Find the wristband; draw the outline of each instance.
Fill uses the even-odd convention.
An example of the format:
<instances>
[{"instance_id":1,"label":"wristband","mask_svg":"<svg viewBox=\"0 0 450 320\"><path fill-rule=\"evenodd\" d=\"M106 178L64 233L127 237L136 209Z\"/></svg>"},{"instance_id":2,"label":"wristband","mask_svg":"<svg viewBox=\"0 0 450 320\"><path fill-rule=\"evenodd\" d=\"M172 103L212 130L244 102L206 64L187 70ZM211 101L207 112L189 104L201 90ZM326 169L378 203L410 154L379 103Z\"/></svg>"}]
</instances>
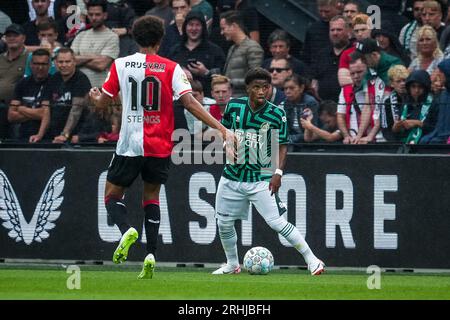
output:
<instances>
[{"instance_id":1,"label":"wristband","mask_svg":"<svg viewBox=\"0 0 450 320\"><path fill-rule=\"evenodd\" d=\"M275 174L277 174L281 176L283 175L283 171L280 169L276 169L274 173Z\"/></svg>"}]
</instances>

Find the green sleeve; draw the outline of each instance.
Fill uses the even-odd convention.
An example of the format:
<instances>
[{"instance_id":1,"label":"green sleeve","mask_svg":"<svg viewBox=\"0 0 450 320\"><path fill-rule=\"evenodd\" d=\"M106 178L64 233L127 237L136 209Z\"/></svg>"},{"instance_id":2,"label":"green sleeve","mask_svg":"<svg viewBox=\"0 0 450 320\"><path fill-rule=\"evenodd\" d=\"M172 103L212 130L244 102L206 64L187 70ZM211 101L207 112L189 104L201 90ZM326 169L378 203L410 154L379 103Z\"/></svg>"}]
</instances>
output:
<instances>
[{"instance_id":1,"label":"green sleeve","mask_svg":"<svg viewBox=\"0 0 450 320\"><path fill-rule=\"evenodd\" d=\"M281 113L280 120L279 135L278 140L279 144L285 144L289 143L287 127L287 118L284 110L282 109L280 109Z\"/></svg>"}]
</instances>

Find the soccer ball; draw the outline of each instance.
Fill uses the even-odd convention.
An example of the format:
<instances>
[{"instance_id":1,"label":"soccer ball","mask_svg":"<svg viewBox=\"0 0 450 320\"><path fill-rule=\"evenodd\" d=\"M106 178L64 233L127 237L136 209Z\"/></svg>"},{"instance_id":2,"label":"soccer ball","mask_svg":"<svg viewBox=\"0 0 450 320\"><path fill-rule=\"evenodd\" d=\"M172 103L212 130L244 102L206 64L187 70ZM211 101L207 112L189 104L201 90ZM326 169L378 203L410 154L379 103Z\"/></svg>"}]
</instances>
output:
<instances>
[{"instance_id":1,"label":"soccer ball","mask_svg":"<svg viewBox=\"0 0 450 320\"><path fill-rule=\"evenodd\" d=\"M274 259L272 254L267 248L261 247L253 247L247 251L244 257L243 263L244 267L250 274L255 275L264 275L269 273L273 269L274 263Z\"/></svg>"}]
</instances>

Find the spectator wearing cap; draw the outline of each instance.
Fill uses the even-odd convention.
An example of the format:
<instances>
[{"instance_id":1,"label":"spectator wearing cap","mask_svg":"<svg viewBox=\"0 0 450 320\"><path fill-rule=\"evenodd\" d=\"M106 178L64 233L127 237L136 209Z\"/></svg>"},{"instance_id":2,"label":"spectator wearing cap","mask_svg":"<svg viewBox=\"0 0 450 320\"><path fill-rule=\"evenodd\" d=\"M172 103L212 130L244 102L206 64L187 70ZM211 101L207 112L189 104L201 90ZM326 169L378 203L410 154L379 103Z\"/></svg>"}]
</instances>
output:
<instances>
[{"instance_id":1,"label":"spectator wearing cap","mask_svg":"<svg viewBox=\"0 0 450 320\"><path fill-rule=\"evenodd\" d=\"M435 30L431 26L425 25L418 30L417 56L411 63L408 68L411 72L415 70L423 70L427 71L429 75L431 75L443 58L443 54L439 47L437 36Z\"/></svg>"},{"instance_id":2,"label":"spectator wearing cap","mask_svg":"<svg viewBox=\"0 0 450 320\"><path fill-rule=\"evenodd\" d=\"M0 138L6 138L9 134L9 126L7 120L7 108L14 95L14 88L17 83L23 76L25 68L25 65L28 54L25 47L25 33L23 27L17 24L11 24L6 28L4 37L7 47L7 51L0 55Z\"/></svg>"},{"instance_id":3,"label":"spectator wearing cap","mask_svg":"<svg viewBox=\"0 0 450 320\"><path fill-rule=\"evenodd\" d=\"M388 72L389 68L395 65L403 65L403 62L397 57L388 54L382 51L376 40L369 38L362 40L356 44L356 50L361 56L363 62L371 69L368 73L366 79L370 78L370 76L377 76L381 78L387 86L389 83Z\"/></svg>"},{"instance_id":4,"label":"spectator wearing cap","mask_svg":"<svg viewBox=\"0 0 450 320\"><path fill-rule=\"evenodd\" d=\"M291 43L290 38L287 32L281 29L275 29L269 36L267 41L270 53L272 54L272 57L264 60L262 67L269 71L271 63L273 59L279 59L283 58L287 59L291 67L293 72L300 75L307 76L306 65L301 61L297 59L290 54L290 49Z\"/></svg>"},{"instance_id":5,"label":"spectator wearing cap","mask_svg":"<svg viewBox=\"0 0 450 320\"><path fill-rule=\"evenodd\" d=\"M220 74L225 62L225 55L221 48L215 44L209 41L206 23L202 13L196 11L192 11L188 13L183 24L183 29L182 41L173 47L169 53L168 58L179 63L181 67L185 69L188 73L192 74L192 78L201 82L205 94L209 97L211 89L210 85L212 76L216 74Z\"/></svg>"},{"instance_id":6,"label":"spectator wearing cap","mask_svg":"<svg viewBox=\"0 0 450 320\"><path fill-rule=\"evenodd\" d=\"M223 72L225 76L231 79L233 86L233 90L236 97L240 97L246 95L245 76L248 71L252 68L261 66L264 55L264 51L257 41L252 40L246 35L240 14L235 11L228 11L221 15L220 19L221 33L227 40L234 41L228 52Z\"/></svg>"},{"instance_id":7,"label":"spectator wearing cap","mask_svg":"<svg viewBox=\"0 0 450 320\"><path fill-rule=\"evenodd\" d=\"M402 142L406 144L417 144L423 136L431 132L435 128L437 117L437 105L433 103L433 98L431 90L431 82L429 74L423 70L416 70L409 75L406 81L406 101L400 111L400 119L393 124L393 132L400 134Z\"/></svg>"},{"instance_id":8,"label":"spectator wearing cap","mask_svg":"<svg viewBox=\"0 0 450 320\"><path fill-rule=\"evenodd\" d=\"M340 87L338 79L338 71L340 58L345 50L351 47L350 39L351 35L351 25L349 20L343 16L335 16L329 23L330 28L328 37L331 43L319 51L315 53L312 66L310 66L313 80L312 85L318 93L319 97L324 100L330 100L337 101L339 94Z\"/></svg>"},{"instance_id":9,"label":"spectator wearing cap","mask_svg":"<svg viewBox=\"0 0 450 320\"><path fill-rule=\"evenodd\" d=\"M400 42L403 47L409 55L412 61L417 55L416 47L417 39L417 32L418 28L422 26L422 19L421 14L423 6L424 0L414 0L412 6L414 20L408 23L401 29L399 37Z\"/></svg>"}]
</instances>

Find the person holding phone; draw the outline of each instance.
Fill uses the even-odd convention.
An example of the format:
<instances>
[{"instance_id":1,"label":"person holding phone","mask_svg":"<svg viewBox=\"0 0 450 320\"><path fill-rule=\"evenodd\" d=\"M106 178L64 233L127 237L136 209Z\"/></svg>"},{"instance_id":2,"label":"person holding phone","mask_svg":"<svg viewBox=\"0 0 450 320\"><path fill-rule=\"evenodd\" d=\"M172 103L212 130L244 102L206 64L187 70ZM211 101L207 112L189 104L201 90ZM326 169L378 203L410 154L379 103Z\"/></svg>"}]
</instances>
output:
<instances>
[{"instance_id":1,"label":"person holding phone","mask_svg":"<svg viewBox=\"0 0 450 320\"><path fill-rule=\"evenodd\" d=\"M208 35L206 23L202 13L195 11L191 11L186 17L182 29L183 30L182 41L172 48L168 55L169 59L178 62L183 68L189 78L200 81L203 87L206 96L211 96L211 79L214 74L220 74L225 62L225 55L223 51L220 47L208 40Z\"/></svg>"}]
</instances>

